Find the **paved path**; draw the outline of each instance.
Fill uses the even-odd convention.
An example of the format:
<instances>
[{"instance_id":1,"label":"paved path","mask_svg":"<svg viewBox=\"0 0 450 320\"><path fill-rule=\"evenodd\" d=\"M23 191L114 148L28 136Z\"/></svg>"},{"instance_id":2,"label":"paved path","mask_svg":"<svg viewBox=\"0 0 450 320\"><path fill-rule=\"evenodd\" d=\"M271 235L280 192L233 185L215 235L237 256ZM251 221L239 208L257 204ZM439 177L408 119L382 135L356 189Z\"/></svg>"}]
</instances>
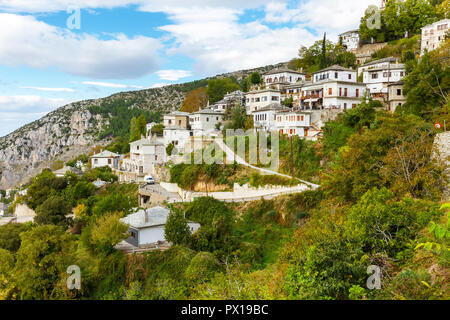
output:
<instances>
[{"instance_id":1,"label":"paved path","mask_svg":"<svg viewBox=\"0 0 450 320\"><path fill-rule=\"evenodd\" d=\"M234 153L234 151L226 145L223 139L216 139L215 141L220 148L226 153L226 163L234 163L235 160L237 163L259 171L265 173L265 174L276 175L284 177L291 179L295 179L309 186L314 189L320 188L320 185L315 184L284 174L278 172L263 168L257 167L248 163L238 155Z\"/></svg>"}]
</instances>

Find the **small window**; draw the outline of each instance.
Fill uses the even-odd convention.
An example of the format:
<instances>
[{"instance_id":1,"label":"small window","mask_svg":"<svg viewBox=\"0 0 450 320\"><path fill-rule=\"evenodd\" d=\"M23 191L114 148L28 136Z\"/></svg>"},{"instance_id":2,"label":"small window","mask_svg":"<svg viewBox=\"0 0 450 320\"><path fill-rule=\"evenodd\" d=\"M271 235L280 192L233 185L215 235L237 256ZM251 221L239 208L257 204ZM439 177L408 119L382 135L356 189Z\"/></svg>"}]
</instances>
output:
<instances>
[{"instance_id":1,"label":"small window","mask_svg":"<svg viewBox=\"0 0 450 320\"><path fill-rule=\"evenodd\" d=\"M339 78L338 77L338 72L335 72L335 79Z\"/></svg>"},{"instance_id":2,"label":"small window","mask_svg":"<svg viewBox=\"0 0 450 320\"><path fill-rule=\"evenodd\" d=\"M348 74L348 79L351 80L352 79L352 75L350 74Z\"/></svg>"},{"instance_id":3,"label":"small window","mask_svg":"<svg viewBox=\"0 0 450 320\"><path fill-rule=\"evenodd\" d=\"M401 89L397 89L397 96L401 96L402 94L402 90Z\"/></svg>"}]
</instances>

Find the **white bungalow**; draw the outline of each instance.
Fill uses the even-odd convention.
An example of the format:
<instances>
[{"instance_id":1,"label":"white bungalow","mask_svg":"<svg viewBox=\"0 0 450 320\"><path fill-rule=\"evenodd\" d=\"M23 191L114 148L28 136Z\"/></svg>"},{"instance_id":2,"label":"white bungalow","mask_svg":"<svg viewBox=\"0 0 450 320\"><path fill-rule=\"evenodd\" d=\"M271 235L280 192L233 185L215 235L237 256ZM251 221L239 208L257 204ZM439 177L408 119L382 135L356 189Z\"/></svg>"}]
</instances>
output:
<instances>
[{"instance_id":1,"label":"white bungalow","mask_svg":"<svg viewBox=\"0 0 450 320\"><path fill-rule=\"evenodd\" d=\"M135 247L140 247L166 241L165 236L165 227L170 211L169 209L161 207L156 207L146 210L141 210L135 213L129 215L121 219L121 221L129 226L130 237L124 240ZM192 233L196 232L200 227L200 224L188 221L188 225Z\"/></svg>"},{"instance_id":2,"label":"white bungalow","mask_svg":"<svg viewBox=\"0 0 450 320\"><path fill-rule=\"evenodd\" d=\"M90 157L91 163L91 167L94 168L102 167L107 166L111 168L112 169L118 168L119 161L120 159L120 155L113 152L107 151L109 150L105 150L101 152Z\"/></svg>"}]
</instances>

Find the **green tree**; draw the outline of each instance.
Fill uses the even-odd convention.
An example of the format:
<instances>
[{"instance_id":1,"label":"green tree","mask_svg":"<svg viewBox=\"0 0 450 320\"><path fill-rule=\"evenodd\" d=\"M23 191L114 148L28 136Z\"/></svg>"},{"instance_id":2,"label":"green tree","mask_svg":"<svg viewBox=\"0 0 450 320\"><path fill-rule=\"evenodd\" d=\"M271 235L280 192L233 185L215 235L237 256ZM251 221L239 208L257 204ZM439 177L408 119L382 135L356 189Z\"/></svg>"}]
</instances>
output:
<instances>
[{"instance_id":1,"label":"green tree","mask_svg":"<svg viewBox=\"0 0 450 320\"><path fill-rule=\"evenodd\" d=\"M14 253L20 248L21 241L20 234L30 229L30 225L26 224L8 224L6 225L0 226L0 249L4 249Z\"/></svg>"},{"instance_id":2,"label":"green tree","mask_svg":"<svg viewBox=\"0 0 450 320\"><path fill-rule=\"evenodd\" d=\"M188 267L185 272L186 278L194 282L207 281L213 278L216 272L222 271L222 268L217 258L212 254L208 252L199 252L191 261Z\"/></svg>"},{"instance_id":3,"label":"green tree","mask_svg":"<svg viewBox=\"0 0 450 320\"><path fill-rule=\"evenodd\" d=\"M182 212L174 210L169 214L165 227L165 239L170 242L176 245L180 245L189 243L191 235L191 232L187 221L184 216Z\"/></svg>"},{"instance_id":4,"label":"green tree","mask_svg":"<svg viewBox=\"0 0 450 320\"><path fill-rule=\"evenodd\" d=\"M130 142L133 142L138 140L141 138L140 133L140 131L137 124L137 120L136 117L133 117L130 121Z\"/></svg>"},{"instance_id":5,"label":"green tree","mask_svg":"<svg viewBox=\"0 0 450 320\"><path fill-rule=\"evenodd\" d=\"M142 135L143 136L145 137L147 134L146 129L146 125L147 123L146 118L144 114L141 114L136 120L136 129L139 133L140 134L139 139Z\"/></svg>"},{"instance_id":6,"label":"green tree","mask_svg":"<svg viewBox=\"0 0 450 320\"><path fill-rule=\"evenodd\" d=\"M250 83L254 85L256 84L260 84L262 81L261 75L257 72L253 72L249 77Z\"/></svg>"},{"instance_id":7,"label":"green tree","mask_svg":"<svg viewBox=\"0 0 450 320\"><path fill-rule=\"evenodd\" d=\"M60 226L66 228L70 225L70 219L66 217L71 213L71 207L69 203L63 198L59 196L53 196L48 198L45 202L36 209L36 213L35 222L41 225L48 225L50 224Z\"/></svg>"},{"instance_id":8,"label":"green tree","mask_svg":"<svg viewBox=\"0 0 450 320\"><path fill-rule=\"evenodd\" d=\"M405 104L398 108L398 112L406 112L418 115L428 120L434 120L441 115L443 105L449 103L450 79L450 65L446 57L450 48L450 42L448 41L438 49L430 53L425 54L414 68L405 78L404 93L408 99Z\"/></svg>"},{"instance_id":9,"label":"green tree","mask_svg":"<svg viewBox=\"0 0 450 320\"><path fill-rule=\"evenodd\" d=\"M120 221L122 214L120 213L116 213L111 215L105 215L97 219L94 224L90 230L90 243L100 252L110 253L114 250L114 246L129 236L128 229L127 225Z\"/></svg>"},{"instance_id":10,"label":"green tree","mask_svg":"<svg viewBox=\"0 0 450 320\"><path fill-rule=\"evenodd\" d=\"M212 79L208 81L207 96L208 94L209 100L211 104L221 100L225 95L226 94L234 91L239 90L239 85L229 78L225 78L221 79Z\"/></svg>"},{"instance_id":11,"label":"green tree","mask_svg":"<svg viewBox=\"0 0 450 320\"><path fill-rule=\"evenodd\" d=\"M19 291L18 297L21 299L46 300L51 299L64 299L67 295L61 295L57 289L58 284L65 281L68 276L66 272L68 266L72 265L76 261L74 255L76 244L72 235L68 234L60 227L52 225L36 226L31 230L21 234L22 244L16 255L17 260L13 272L16 275L14 281Z\"/></svg>"},{"instance_id":12,"label":"green tree","mask_svg":"<svg viewBox=\"0 0 450 320\"><path fill-rule=\"evenodd\" d=\"M67 182L65 178L56 177L56 175L49 170L44 170L42 173L33 178L26 195L25 200L30 207L35 210L40 205L51 196L60 194L61 191L66 188Z\"/></svg>"}]
</instances>

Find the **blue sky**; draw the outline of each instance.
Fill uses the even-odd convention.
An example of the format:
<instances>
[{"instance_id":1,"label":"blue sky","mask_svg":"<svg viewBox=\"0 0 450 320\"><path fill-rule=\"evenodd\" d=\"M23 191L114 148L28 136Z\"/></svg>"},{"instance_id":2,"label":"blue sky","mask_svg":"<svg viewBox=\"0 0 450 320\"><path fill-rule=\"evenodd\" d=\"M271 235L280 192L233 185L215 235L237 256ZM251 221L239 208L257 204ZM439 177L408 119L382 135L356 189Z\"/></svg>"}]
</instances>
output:
<instances>
[{"instance_id":1,"label":"blue sky","mask_svg":"<svg viewBox=\"0 0 450 320\"><path fill-rule=\"evenodd\" d=\"M311 44L326 32L334 41L340 32L358 27L360 18L369 4L379 5L379 0L312 0L284 1L248 0L244 2L236 0L163 0L0 0L0 136L5 135L25 124L35 120L58 107L70 102L85 99L104 97L117 92L142 89L189 81L225 72L249 68L286 61L295 57L300 46ZM69 28L71 23L79 22L79 28ZM80 19L73 19L73 15L78 12Z\"/></svg>"}]
</instances>

